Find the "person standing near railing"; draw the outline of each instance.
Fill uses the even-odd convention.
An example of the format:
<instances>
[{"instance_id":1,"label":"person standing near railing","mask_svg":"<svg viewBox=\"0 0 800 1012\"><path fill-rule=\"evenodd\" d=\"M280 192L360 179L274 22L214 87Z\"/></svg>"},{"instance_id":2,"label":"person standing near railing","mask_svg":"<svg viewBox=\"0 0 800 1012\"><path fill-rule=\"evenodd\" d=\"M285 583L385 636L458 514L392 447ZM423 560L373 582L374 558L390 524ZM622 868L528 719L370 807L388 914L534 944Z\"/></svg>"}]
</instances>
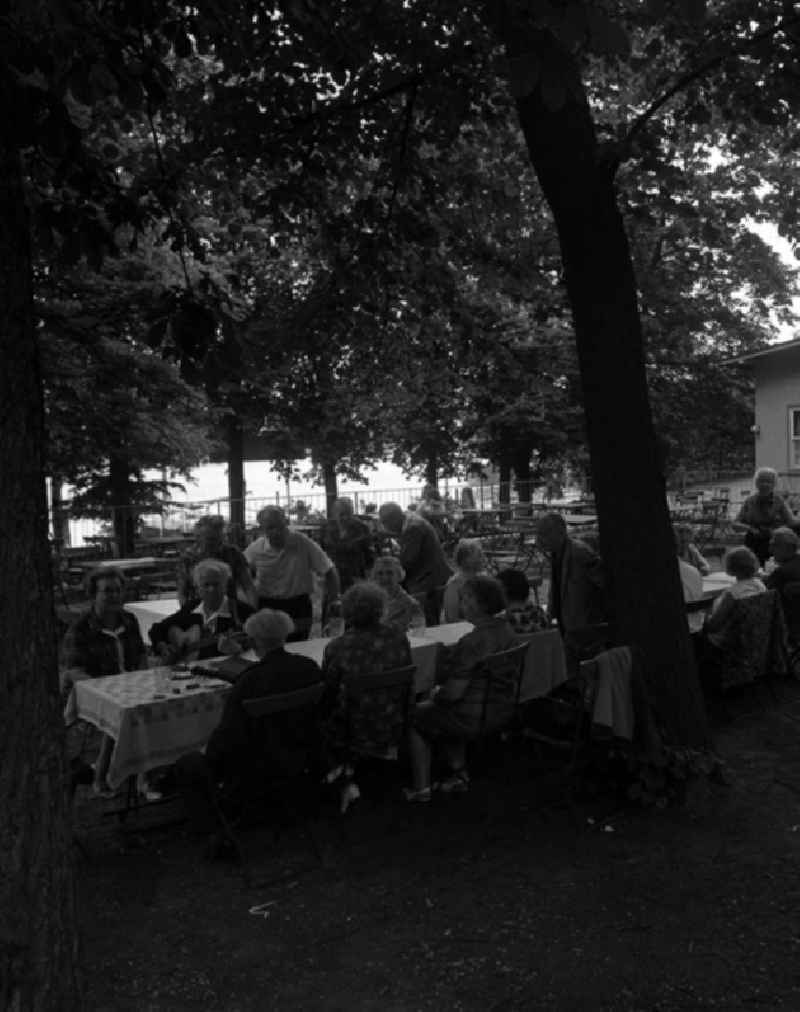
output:
<instances>
[{"instance_id":1,"label":"person standing near railing","mask_svg":"<svg viewBox=\"0 0 800 1012\"><path fill-rule=\"evenodd\" d=\"M217 514L200 518L195 527L195 543L179 558L177 574L177 595L181 607L195 608L200 604L201 598L194 583L193 572L199 562L206 559L216 559L226 564L232 573L227 592L230 597L241 599L253 609L257 608L257 595L248 564L242 552L233 545L226 542L224 535L225 519Z\"/></svg>"}]
</instances>

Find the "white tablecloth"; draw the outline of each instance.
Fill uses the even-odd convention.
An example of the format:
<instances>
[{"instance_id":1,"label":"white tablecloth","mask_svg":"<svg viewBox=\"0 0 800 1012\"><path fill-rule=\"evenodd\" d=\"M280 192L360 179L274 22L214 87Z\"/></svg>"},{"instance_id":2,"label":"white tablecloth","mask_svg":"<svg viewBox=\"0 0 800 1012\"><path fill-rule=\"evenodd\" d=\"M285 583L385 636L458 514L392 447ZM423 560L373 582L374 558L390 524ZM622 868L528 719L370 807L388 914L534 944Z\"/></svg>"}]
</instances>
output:
<instances>
[{"instance_id":1,"label":"white tablecloth","mask_svg":"<svg viewBox=\"0 0 800 1012\"><path fill-rule=\"evenodd\" d=\"M720 592L735 583L735 577L721 571L719 572L713 572L702 578L703 588L704 593Z\"/></svg>"},{"instance_id":2,"label":"white tablecloth","mask_svg":"<svg viewBox=\"0 0 800 1012\"><path fill-rule=\"evenodd\" d=\"M175 613L181 607L176 597L168 599L158 599L127 603L124 607L126 611L134 614L138 621L142 637L146 644L149 644L149 631L152 625Z\"/></svg>"},{"instance_id":3,"label":"white tablecloth","mask_svg":"<svg viewBox=\"0 0 800 1012\"><path fill-rule=\"evenodd\" d=\"M132 775L175 762L180 756L203 747L219 722L230 685L226 682L207 678L174 681L152 669L81 681L74 686L77 717L93 724L115 740L107 776L110 785L115 789ZM187 684L198 688L188 690Z\"/></svg>"}]
</instances>

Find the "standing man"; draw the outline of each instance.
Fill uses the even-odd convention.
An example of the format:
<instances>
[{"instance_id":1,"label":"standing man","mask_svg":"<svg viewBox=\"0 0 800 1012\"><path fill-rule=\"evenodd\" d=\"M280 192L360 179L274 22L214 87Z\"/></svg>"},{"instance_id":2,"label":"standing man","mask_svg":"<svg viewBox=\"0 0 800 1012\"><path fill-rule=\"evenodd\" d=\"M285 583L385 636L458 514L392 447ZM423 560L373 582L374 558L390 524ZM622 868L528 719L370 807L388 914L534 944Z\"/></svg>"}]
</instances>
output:
<instances>
[{"instance_id":1,"label":"standing man","mask_svg":"<svg viewBox=\"0 0 800 1012\"><path fill-rule=\"evenodd\" d=\"M326 608L340 601L340 584L337 571L332 561L318 544L302 533L289 530L288 522L283 510L276 506L267 506L259 512L258 519L264 533L245 549L244 555L254 575L259 609L267 608L285 612L294 620L295 631L288 637L289 641L305 640L309 637L312 621L312 606L311 595L314 587L313 574L324 578Z\"/></svg>"},{"instance_id":2,"label":"standing man","mask_svg":"<svg viewBox=\"0 0 800 1012\"><path fill-rule=\"evenodd\" d=\"M181 555L178 565L177 580L177 592L180 605L193 610L202 602L193 578L194 567L203 559L216 559L225 563L231 571L231 576L227 589L228 596L242 600L255 610L257 606L256 592L248 566L242 551L224 540L225 519L218 515L211 515L200 518L195 527L195 544Z\"/></svg>"},{"instance_id":3,"label":"standing man","mask_svg":"<svg viewBox=\"0 0 800 1012\"><path fill-rule=\"evenodd\" d=\"M452 574L438 537L432 525L419 514L405 513L397 503L384 503L379 510L379 519L382 526L400 545L399 560L406 573L405 586L407 591L419 599L423 606L427 626L434 626L439 624L445 585Z\"/></svg>"},{"instance_id":4,"label":"standing man","mask_svg":"<svg viewBox=\"0 0 800 1012\"><path fill-rule=\"evenodd\" d=\"M605 623L607 616L604 595L604 580L601 558L584 542L569 537L565 520L559 513L547 513L537 522L536 537L538 546L549 555L551 570L551 579L548 609L548 617L556 621L567 644L570 634L585 627Z\"/></svg>"}]
</instances>

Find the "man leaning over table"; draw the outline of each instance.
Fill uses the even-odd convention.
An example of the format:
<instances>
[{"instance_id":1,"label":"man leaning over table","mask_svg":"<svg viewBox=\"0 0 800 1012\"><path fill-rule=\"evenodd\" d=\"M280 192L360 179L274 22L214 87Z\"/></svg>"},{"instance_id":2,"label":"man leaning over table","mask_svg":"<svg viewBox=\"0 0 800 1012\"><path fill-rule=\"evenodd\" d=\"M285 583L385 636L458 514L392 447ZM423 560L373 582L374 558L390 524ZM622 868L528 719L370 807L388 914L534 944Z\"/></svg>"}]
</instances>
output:
<instances>
[{"instance_id":1,"label":"man leaning over table","mask_svg":"<svg viewBox=\"0 0 800 1012\"><path fill-rule=\"evenodd\" d=\"M226 699L222 716L205 749L205 754L194 752L181 757L176 764L177 781L187 806L191 829L196 833L209 836L206 857L215 858L228 856L219 816L220 804L229 810L245 805L249 794L258 792L266 781L297 775L314 765L318 757L319 736L315 708L274 715L258 728L263 736L255 740L243 706L244 701L305 688L321 682L320 667L310 658L285 651L284 645L293 629L292 621L285 612L264 609L249 617L244 626L259 659L240 674Z\"/></svg>"},{"instance_id":2,"label":"man leaning over table","mask_svg":"<svg viewBox=\"0 0 800 1012\"><path fill-rule=\"evenodd\" d=\"M548 617L556 621L564 639L565 647L570 651L572 634L587 627L598 625L608 620L604 593L605 583L601 559L586 543L568 536L565 519L558 513L547 513L538 521L536 530L537 545L549 556L551 571Z\"/></svg>"},{"instance_id":3,"label":"man leaning over table","mask_svg":"<svg viewBox=\"0 0 800 1012\"><path fill-rule=\"evenodd\" d=\"M400 545L399 561L406 574L405 587L408 592L419 599L423 605L426 624L431 627L439 624L445 585L453 574L446 560L439 538L431 524L418 514L405 513L397 503L384 503L379 510L379 519L382 526Z\"/></svg>"},{"instance_id":4,"label":"man leaning over table","mask_svg":"<svg viewBox=\"0 0 800 1012\"><path fill-rule=\"evenodd\" d=\"M324 579L326 607L340 601L340 584L337 571L332 561L319 545L304 534L290 530L286 516L280 507L269 506L260 511L258 519L264 533L245 549L244 555L254 575L259 607L280 610L290 615L296 630L288 637L289 641L305 640L309 637L312 621L312 594L315 574Z\"/></svg>"}]
</instances>

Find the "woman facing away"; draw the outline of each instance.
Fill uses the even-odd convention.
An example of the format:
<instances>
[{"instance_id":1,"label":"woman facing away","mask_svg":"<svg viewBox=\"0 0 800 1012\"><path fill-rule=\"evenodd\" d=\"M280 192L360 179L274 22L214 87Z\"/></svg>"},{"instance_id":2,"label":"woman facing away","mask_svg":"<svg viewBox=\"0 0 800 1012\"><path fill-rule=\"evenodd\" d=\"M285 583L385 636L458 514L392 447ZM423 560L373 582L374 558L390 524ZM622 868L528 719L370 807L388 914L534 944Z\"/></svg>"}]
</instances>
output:
<instances>
[{"instance_id":1,"label":"woman facing away","mask_svg":"<svg viewBox=\"0 0 800 1012\"><path fill-rule=\"evenodd\" d=\"M436 685L428 699L418 704L413 712L409 734L409 746L414 786L405 793L409 801L428 802L431 797L431 763L433 745L440 744L450 771L448 777L438 785L443 792L465 792L470 785L466 763L466 742L480 734L488 674L482 663L488 655L508 649L518 644L514 631L502 614L507 604L501 583L485 574L468 578L462 589L462 604L465 619L475 627L444 653ZM486 731L504 726L512 716L514 705L514 685L492 686L486 709Z\"/></svg>"},{"instance_id":2,"label":"woman facing away","mask_svg":"<svg viewBox=\"0 0 800 1012\"><path fill-rule=\"evenodd\" d=\"M725 589L715 602L711 614L706 621L704 631L709 642L716 647L724 646L726 629L735 601L766 592L766 585L757 577L758 561L754 553L746 547L730 549L725 558L725 568L727 573L736 578L736 583Z\"/></svg>"}]
</instances>

